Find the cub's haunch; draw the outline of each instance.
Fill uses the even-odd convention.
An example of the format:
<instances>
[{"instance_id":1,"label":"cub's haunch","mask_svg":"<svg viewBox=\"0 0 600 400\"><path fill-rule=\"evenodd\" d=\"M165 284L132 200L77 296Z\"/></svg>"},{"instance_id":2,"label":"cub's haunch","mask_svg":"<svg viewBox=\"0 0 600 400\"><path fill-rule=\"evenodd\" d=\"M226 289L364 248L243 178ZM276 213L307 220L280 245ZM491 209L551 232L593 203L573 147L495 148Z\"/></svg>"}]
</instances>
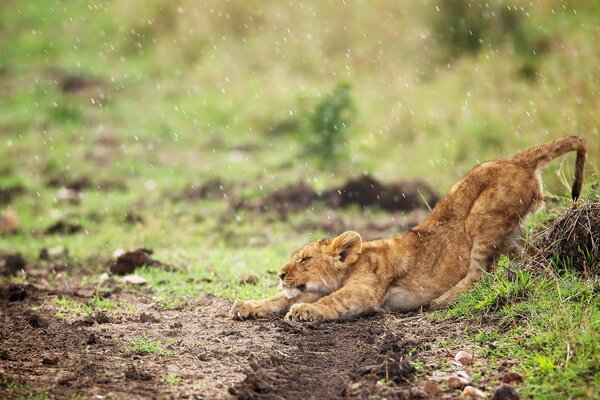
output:
<instances>
[{"instance_id":1,"label":"cub's haunch","mask_svg":"<svg viewBox=\"0 0 600 400\"><path fill-rule=\"evenodd\" d=\"M572 199L577 200L581 191L586 153L586 143L581 137L569 136L530 149L511 158L503 158L477 165L459 181L421 224L402 235L386 239L363 242L359 233L348 231L333 239L320 240L306 245L294 253L280 272L281 293L271 298L254 301L236 301L230 311L231 317L238 319L263 317L269 314L286 314L286 318L295 321L332 320L346 318L377 309L409 310L428 305L432 308L444 307L480 279L483 271L489 269L501 254L519 251L520 221L543 202L543 196L539 170L548 162L568 152L577 151L575 177L572 189Z\"/></svg>"}]
</instances>

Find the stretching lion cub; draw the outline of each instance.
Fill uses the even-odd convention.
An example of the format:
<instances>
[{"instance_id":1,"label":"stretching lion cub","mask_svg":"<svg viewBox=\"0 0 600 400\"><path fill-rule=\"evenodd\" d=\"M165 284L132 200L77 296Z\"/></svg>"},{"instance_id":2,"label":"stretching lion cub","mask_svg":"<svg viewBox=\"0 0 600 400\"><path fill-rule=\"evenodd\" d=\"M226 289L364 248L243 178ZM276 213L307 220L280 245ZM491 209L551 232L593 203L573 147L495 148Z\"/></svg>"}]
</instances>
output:
<instances>
[{"instance_id":1,"label":"stretching lion cub","mask_svg":"<svg viewBox=\"0 0 600 400\"><path fill-rule=\"evenodd\" d=\"M363 243L357 232L346 232L331 240L326 239L307 244L292 255L280 274L282 293L271 298L255 301L236 301L230 311L231 317L238 319L262 317L274 313L287 313L286 318L295 321L336 320L383 308L390 310L409 310L429 305L433 308L442 308L472 286L495 261L499 255L517 250L519 246L517 239L520 234L519 222L543 200L539 169L549 161L570 151L577 151L575 178L572 188L572 199L577 200L581 190L586 152L585 142L581 137L570 136L530 149L511 158L503 158L478 165L457 183L437 206L426 220L403 235Z\"/></svg>"}]
</instances>

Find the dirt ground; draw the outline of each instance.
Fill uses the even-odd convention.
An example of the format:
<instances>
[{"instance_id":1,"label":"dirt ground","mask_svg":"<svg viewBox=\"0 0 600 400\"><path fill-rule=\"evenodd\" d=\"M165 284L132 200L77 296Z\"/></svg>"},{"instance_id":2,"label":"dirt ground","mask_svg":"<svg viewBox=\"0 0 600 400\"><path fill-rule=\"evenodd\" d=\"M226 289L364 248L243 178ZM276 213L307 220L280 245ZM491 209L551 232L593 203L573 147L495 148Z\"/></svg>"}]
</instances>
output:
<instances>
[{"instance_id":1,"label":"dirt ground","mask_svg":"<svg viewBox=\"0 0 600 400\"><path fill-rule=\"evenodd\" d=\"M452 321L431 322L424 314L376 314L348 322L301 325L291 325L276 317L267 320L238 322L227 318L228 303L216 297L207 296L176 310L165 310L155 304L150 294L143 291L115 291L110 298L122 305L122 309L85 316L57 318L54 297L66 298L84 302L94 294L94 289L86 286L51 288L36 284L12 284L1 287L0 354L0 398L13 398L39 393L51 398L64 398L73 395L131 398L266 399L366 398L372 394L384 398L456 398L461 391L449 389L443 384L449 373L465 367L450 365L451 370L438 371L450 358L449 349L432 346L432 339L444 337L457 340L470 329L485 329L494 326L493 321L481 322L480 326L465 328ZM160 355L132 349L132 343L143 337L162 341L158 345L169 354ZM498 376L485 376L477 383L482 390L492 390L487 384ZM127 305L135 305L135 312L127 312ZM477 362L468 368L481 369ZM421 364L423 370L419 371L413 366Z\"/></svg>"}]
</instances>

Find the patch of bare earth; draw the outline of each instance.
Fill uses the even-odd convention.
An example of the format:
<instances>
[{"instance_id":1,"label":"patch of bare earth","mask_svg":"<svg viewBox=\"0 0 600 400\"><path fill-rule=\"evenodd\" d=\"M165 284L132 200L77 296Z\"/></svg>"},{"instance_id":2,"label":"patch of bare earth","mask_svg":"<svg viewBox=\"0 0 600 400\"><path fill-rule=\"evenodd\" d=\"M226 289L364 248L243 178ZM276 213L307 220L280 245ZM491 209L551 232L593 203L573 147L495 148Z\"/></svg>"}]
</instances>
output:
<instances>
[{"instance_id":1,"label":"patch of bare earth","mask_svg":"<svg viewBox=\"0 0 600 400\"><path fill-rule=\"evenodd\" d=\"M226 315L229 303L209 295L175 310L166 310L156 304L151 294L144 291L121 292L116 289L109 298L119 309L91 314L68 314L57 318L59 307L53 299L64 298L82 303L89 301L94 292L86 286L51 289L37 285L5 284L0 291L0 398L12 398L33 393L44 393L51 398L63 398L74 394L91 396L112 394L119 398L188 398L289 399L366 398L371 395L387 398L457 398L462 391L446 387L447 377L460 370L469 374L484 371L476 386L489 394L501 378L503 371L487 372L484 360L479 361L477 349L469 349L476 357L470 366L453 365L450 351L459 349L442 347L436 341L444 338L459 343L465 340L465 327L457 321L432 321L424 314L376 314L348 322L290 325L278 317L257 321L232 321ZM168 354L160 355L134 348L133 344L141 339L152 341ZM470 329L488 330L498 328L492 321L483 321ZM423 369L417 372L414 365L421 365Z\"/></svg>"},{"instance_id":2,"label":"patch of bare earth","mask_svg":"<svg viewBox=\"0 0 600 400\"><path fill-rule=\"evenodd\" d=\"M200 398L216 398L231 397L227 392L228 387L243 379L248 359L252 354L266 353L276 347L275 328L264 324L242 325L225 317L229 304L211 296L177 310L165 310L156 306L151 295L142 292L114 294L110 300L118 300L122 310L86 316L67 316L57 319L52 298L60 296L83 302L87 299L73 295L85 291L70 290L63 293L39 289L34 286L10 286L4 285L0 301L0 398L11 398L29 394L10 389L16 385L32 388L36 392L46 392L50 398L63 398L71 394L88 395L104 395L111 393L120 398L178 398L182 396ZM132 342L143 337L153 341L161 340L159 346L171 354L160 355L132 350ZM135 312L127 312L131 305L135 306Z\"/></svg>"}]
</instances>

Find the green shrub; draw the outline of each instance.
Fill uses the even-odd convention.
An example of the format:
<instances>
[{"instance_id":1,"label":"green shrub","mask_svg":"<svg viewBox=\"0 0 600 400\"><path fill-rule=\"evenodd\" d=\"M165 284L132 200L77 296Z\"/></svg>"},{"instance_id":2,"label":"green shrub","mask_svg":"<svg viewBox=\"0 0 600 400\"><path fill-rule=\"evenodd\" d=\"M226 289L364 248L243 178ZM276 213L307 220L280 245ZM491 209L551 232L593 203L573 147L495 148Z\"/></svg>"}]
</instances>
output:
<instances>
[{"instance_id":1,"label":"green shrub","mask_svg":"<svg viewBox=\"0 0 600 400\"><path fill-rule=\"evenodd\" d=\"M354 115L355 108L354 103L350 95L351 86L347 83L339 83L330 94L326 95L316 106L310 114L309 123L304 136L304 146L306 154L314 158L324 167L330 168L334 166L347 155L347 140L351 127Z\"/></svg>"}]
</instances>

